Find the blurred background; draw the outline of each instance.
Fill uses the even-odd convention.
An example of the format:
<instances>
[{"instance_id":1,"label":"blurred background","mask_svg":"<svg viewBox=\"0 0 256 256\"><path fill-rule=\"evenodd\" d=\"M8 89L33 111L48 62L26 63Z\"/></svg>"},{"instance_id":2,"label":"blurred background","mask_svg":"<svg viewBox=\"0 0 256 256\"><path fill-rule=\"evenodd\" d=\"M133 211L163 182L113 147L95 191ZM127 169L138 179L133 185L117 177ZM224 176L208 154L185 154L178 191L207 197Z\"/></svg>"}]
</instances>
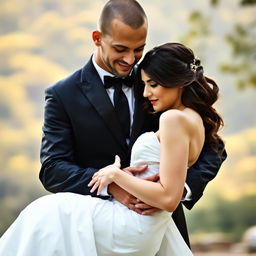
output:
<instances>
[{"instance_id":1,"label":"blurred background","mask_svg":"<svg viewBox=\"0 0 256 256\"><path fill-rule=\"evenodd\" d=\"M206 0L202 1L168 0L155 1L151 0L139 0L148 15L149 25L149 33L146 51L156 45L172 41L181 42L192 48L203 64L206 74L216 80L220 88L220 99L216 107L225 120L225 127L221 132L226 144L228 156L215 180L209 184L203 197L191 211L186 211L187 220L193 249L199 255L234 255L256 251L256 111L256 0ZM90 32L96 28L101 8L106 1L78 0L0 0L0 236L25 206L33 200L47 193L39 182L38 175L40 167L39 150L41 141L44 101L44 89L53 83L83 66L94 50Z\"/></svg>"}]
</instances>

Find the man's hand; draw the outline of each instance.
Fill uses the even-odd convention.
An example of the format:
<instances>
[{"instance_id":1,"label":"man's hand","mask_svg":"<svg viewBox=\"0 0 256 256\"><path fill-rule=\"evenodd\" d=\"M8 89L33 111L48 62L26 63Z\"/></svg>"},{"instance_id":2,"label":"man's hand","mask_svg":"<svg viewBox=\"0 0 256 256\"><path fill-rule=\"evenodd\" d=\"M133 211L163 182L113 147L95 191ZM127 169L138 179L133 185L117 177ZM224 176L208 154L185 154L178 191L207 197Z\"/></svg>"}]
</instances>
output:
<instances>
[{"instance_id":1,"label":"man's hand","mask_svg":"<svg viewBox=\"0 0 256 256\"><path fill-rule=\"evenodd\" d=\"M127 167L122 170L132 175L134 175L145 172L146 171L148 167L147 165L142 165L144 166L136 167Z\"/></svg>"},{"instance_id":2,"label":"man's hand","mask_svg":"<svg viewBox=\"0 0 256 256\"><path fill-rule=\"evenodd\" d=\"M111 183L108 187L108 193L112 195L115 199L132 210L140 214L145 215L150 215L156 212L160 211L160 209L148 205L136 198L132 195L114 183ZM137 173L142 173L147 170L147 166L144 166L140 167L128 167L123 169L123 170L131 175L133 175ZM150 181L157 182L159 179L159 175L157 174L150 177L144 179Z\"/></svg>"},{"instance_id":3,"label":"man's hand","mask_svg":"<svg viewBox=\"0 0 256 256\"><path fill-rule=\"evenodd\" d=\"M161 209L154 207L148 205L138 199L136 200L138 201L135 205L135 207L141 210L141 214L144 215L151 215L156 212L161 211ZM159 174L156 174L149 177L143 179L154 182L159 182Z\"/></svg>"},{"instance_id":4,"label":"man's hand","mask_svg":"<svg viewBox=\"0 0 256 256\"><path fill-rule=\"evenodd\" d=\"M133 196L123 189L116 184L114 183L112 183L108 185L108 193L112 195L115 199L130 209L140 214L142 214L142 211L138 208L135 207L135 204L138 203L138 200Z\"/></svg>"},{"instance_id":5,"label":"man's hand","mask_svg":"<svg viewBox=\"0 0 256 256\"><path fill-rule=\"evenodd\" d=\"M139 209L140 213L140 214L145 215L151 215L156 212L161 211L161 209L154 207L151 206L146 204L138 199L137 198L137 203L135 204L135 208L138 209Z\"/></svg>"}]
</instances>

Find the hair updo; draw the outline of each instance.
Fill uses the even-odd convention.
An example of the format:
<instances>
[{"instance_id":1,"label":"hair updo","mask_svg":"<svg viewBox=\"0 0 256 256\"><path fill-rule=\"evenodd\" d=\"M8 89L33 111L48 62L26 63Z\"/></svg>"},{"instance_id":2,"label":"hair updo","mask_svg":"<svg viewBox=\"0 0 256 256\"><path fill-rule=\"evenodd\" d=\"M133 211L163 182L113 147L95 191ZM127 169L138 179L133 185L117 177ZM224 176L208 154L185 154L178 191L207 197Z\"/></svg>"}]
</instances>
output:
<instances>
[{"instance_id":1,"label":"hair updo","mask_svg":"<svg viewBox=\"0 0 256 256\"><path fill-rule=\"evenodd\" d=\"M205 76L203 68L199 59L195 58L193 51L180 43L167 43L154 48L148 52L146 54L138 68L138 74L140 75L142 69L153 80L164 87L171 88L184 87L181 99L184 106L188 107L196 111L202 118L205 129L205 141L209 143L215 151L219 152L219 144L223 142L217 133L223 124L223 121L221 117L212 106L217 101L218 97L219 89L216 83L211 79Z\"/></svg>"}]
</instances>

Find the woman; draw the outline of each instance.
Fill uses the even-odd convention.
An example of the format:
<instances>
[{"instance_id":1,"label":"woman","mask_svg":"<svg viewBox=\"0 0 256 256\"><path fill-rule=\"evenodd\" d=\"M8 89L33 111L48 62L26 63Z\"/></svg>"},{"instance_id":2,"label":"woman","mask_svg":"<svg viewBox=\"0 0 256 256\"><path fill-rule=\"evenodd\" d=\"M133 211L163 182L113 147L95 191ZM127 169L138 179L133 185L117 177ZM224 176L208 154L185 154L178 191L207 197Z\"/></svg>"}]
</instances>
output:
<instances>
[{"instance_id":1,"label":"woman","mask_svg":"<svg viewBox=\"0 0 256 256\"><path fill-rule=\"evenodd\" d=\"M202 67L199 60L196 60L192 51L181 44L175 43L169 43L155 48L147 53L139 67L139 73L144 85L144 96L154 112L161 112L159 129L156 133L150 132L141 135L132 147L131 166L136 166L148 164L149 168L144 176L150 176L159 172L159 182L155 183L132 176L120 170L120 160L117 155L114 163L100 170L93 177L89 185L93 193L97 188L98 194L106 184L114 182L145 203L163 210L150 216L143 216L131 211L116 200L112 201L69 193L60 193L43 197L30 204L7 231L0 240L0 255L48 256L57 255L78 256L87 255L91 256L138 255L152 256L156 255L192 255L171 218L171 214L181 200L188 167L192 165L197 159L205 141L209 142L216 151L221 140L217 133L223 122L212 106L218 97L218 87L214 81L204 76Z\"/></svg>"}]
</instances>

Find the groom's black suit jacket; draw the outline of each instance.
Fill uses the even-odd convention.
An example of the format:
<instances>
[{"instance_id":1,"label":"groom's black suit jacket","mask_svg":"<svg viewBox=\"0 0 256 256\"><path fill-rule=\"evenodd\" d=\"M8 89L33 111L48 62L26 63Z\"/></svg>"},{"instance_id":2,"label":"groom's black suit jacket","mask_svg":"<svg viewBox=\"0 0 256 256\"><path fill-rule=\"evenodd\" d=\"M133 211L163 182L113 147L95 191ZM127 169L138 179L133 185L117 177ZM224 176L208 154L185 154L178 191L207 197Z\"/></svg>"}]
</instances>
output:
<instances>
[{"instance_id":1,"label":"groom's black suit jacket","mask_svg":"<svg viewBox=\"0 0 256 256\"><path fill-rule=\"evenodd\" d=\"M130 154L131 147L138 136L144 132L158 130L158 117L150 115L143 111L142 102L142 88L136 85L134 89L135 101L135 107L130 146L126 146L123 134L114 111L114 108L104 87L101 80L90 59L88 63L81 69L50 87L46 91L45 119L43 129L43 136L41 150L41 159L42 167L40 171L40 179L45 188L50 191L55 193L68 191L86 195L90 193L87 185L95 171L114 162L114 155L120 155L122 162L122 167L129 166ZM216 174L222 162L226 157L224 153L221 160L215 154L205 148L199 161L188 172L187 184L190 186L193 196L193 200L185 203L186 207L192 208L194 204L201 196L206 185ZM176 223L186 241L188 241L185 219L181 204L175 212L173 216Z\"/></svg>"}]
</instances>

